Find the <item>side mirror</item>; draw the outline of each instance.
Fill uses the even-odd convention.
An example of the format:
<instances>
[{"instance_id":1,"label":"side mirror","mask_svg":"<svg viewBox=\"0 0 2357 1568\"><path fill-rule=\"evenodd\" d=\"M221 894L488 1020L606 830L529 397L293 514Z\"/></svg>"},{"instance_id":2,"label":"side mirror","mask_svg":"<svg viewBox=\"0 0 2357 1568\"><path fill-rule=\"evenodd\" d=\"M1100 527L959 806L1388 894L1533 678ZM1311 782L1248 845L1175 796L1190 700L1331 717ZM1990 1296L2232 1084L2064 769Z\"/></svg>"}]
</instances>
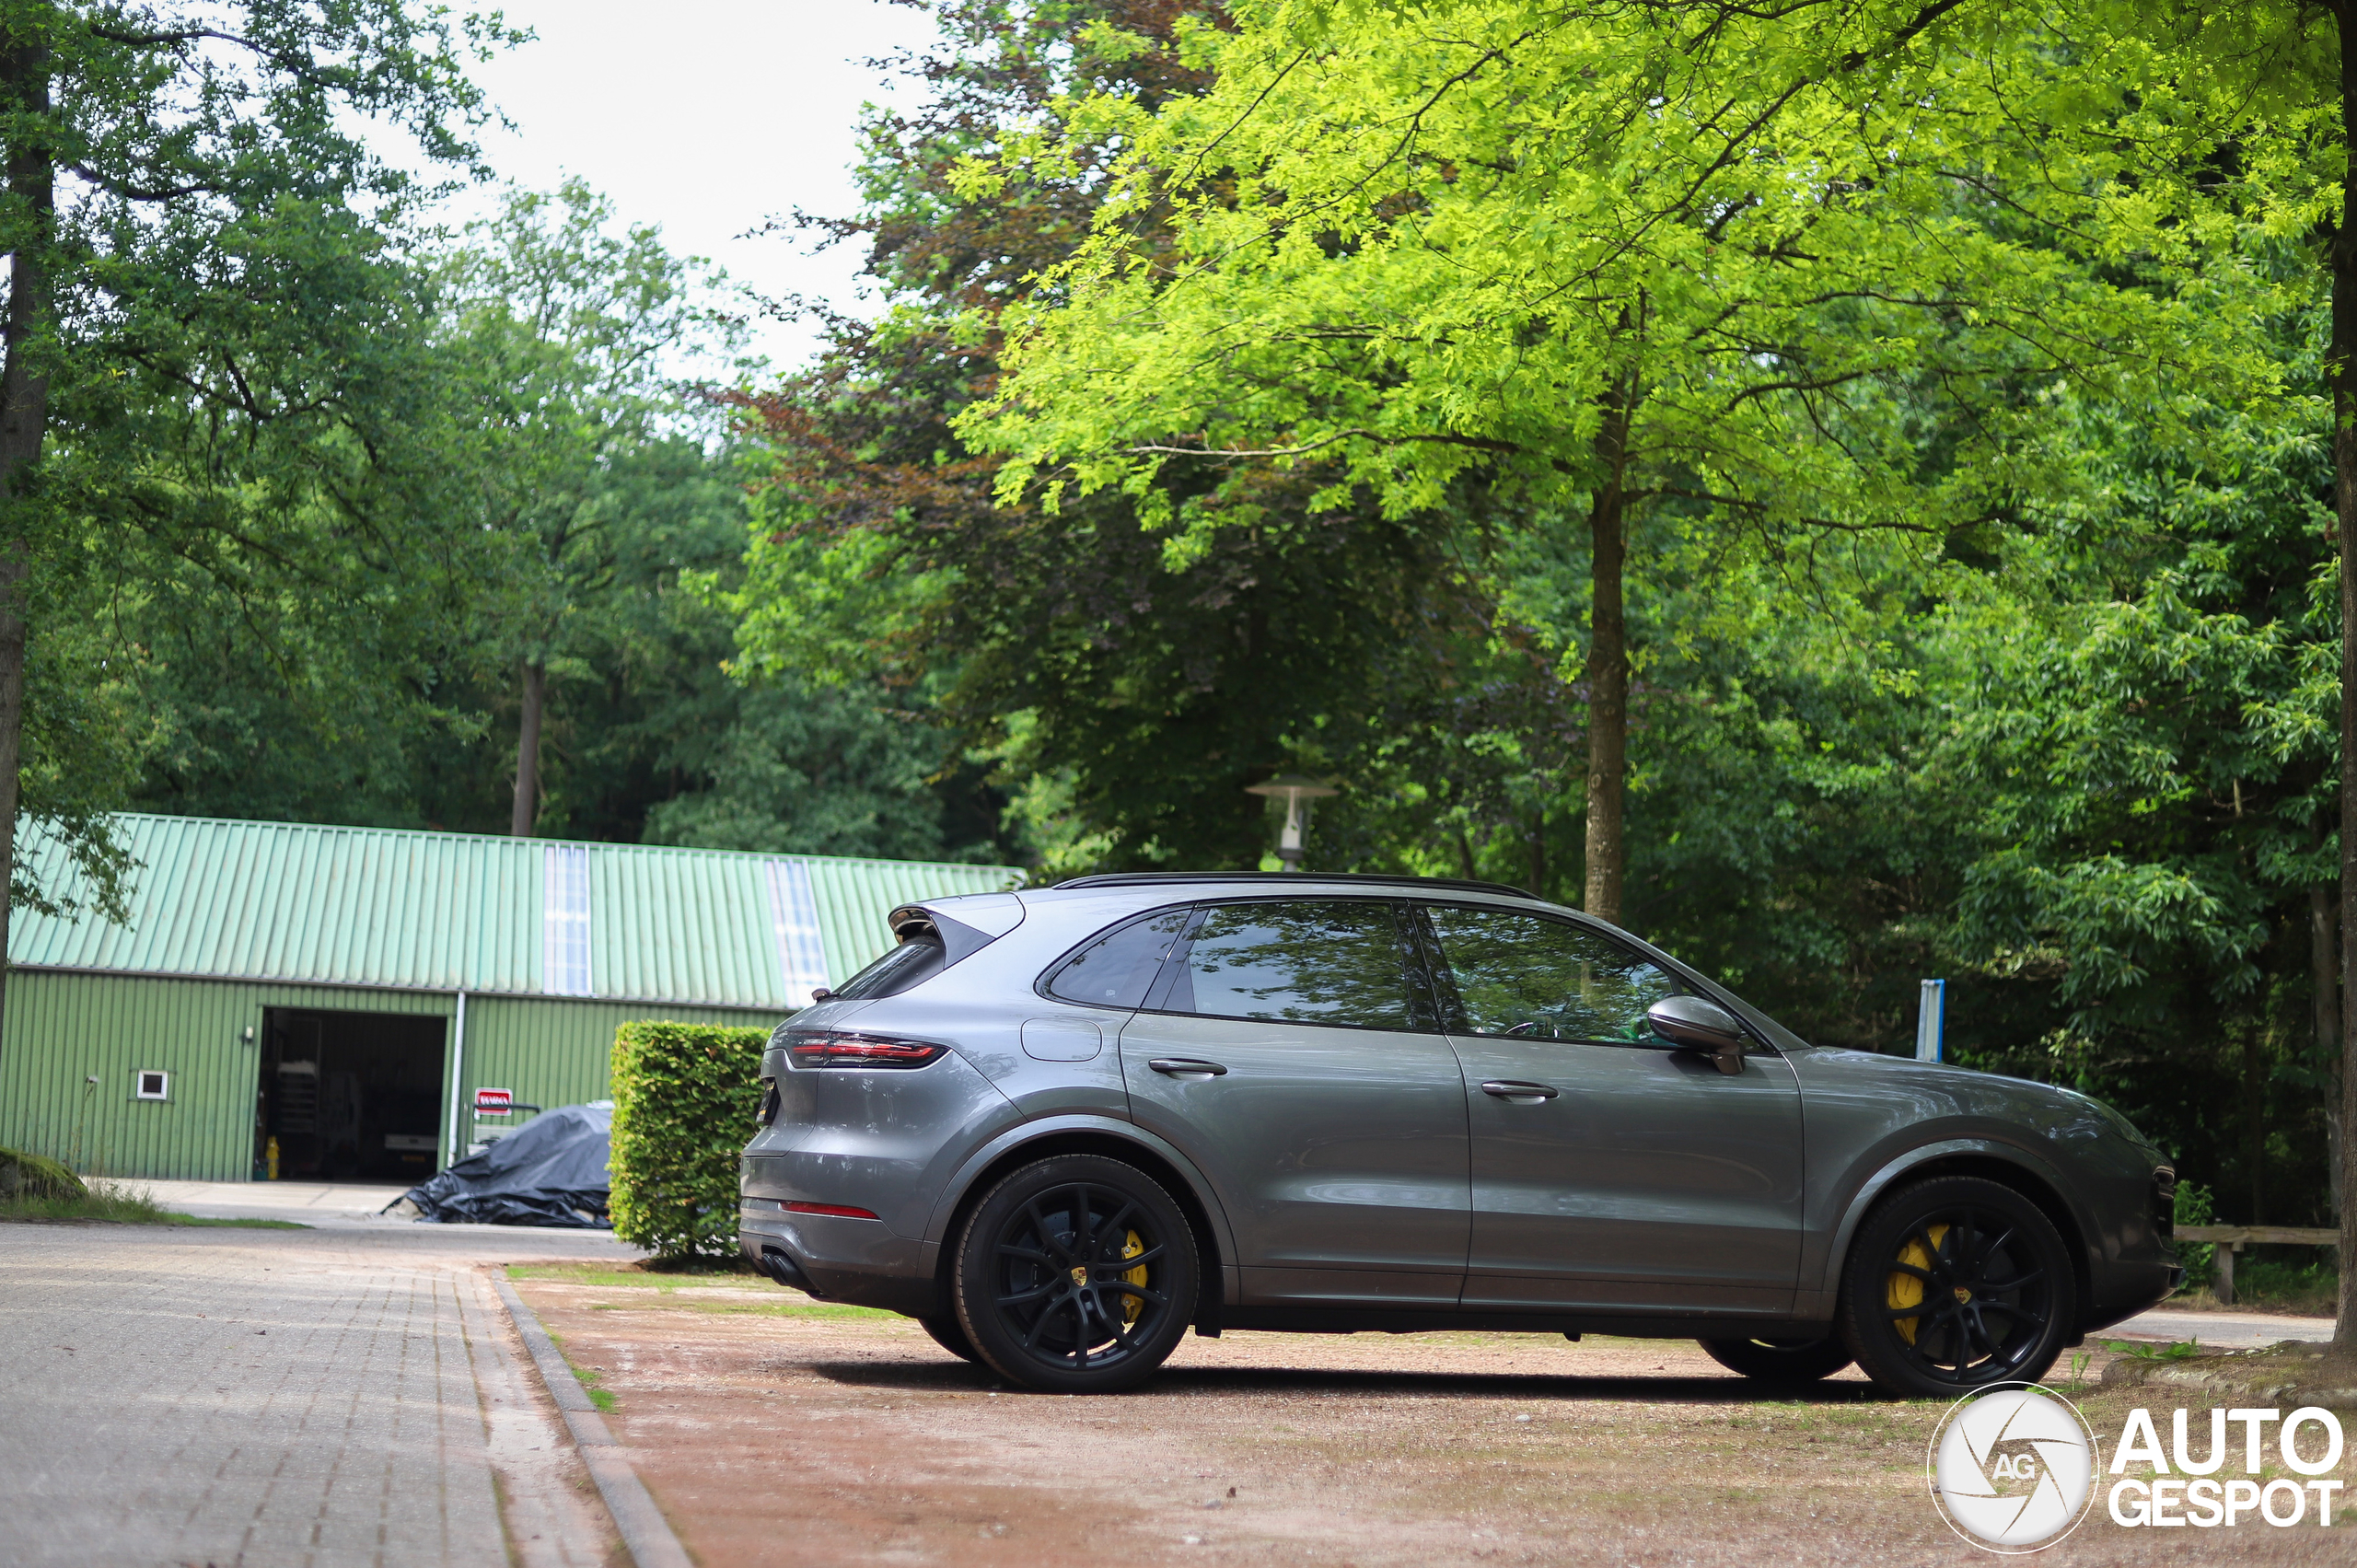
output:
<instances>
[{"instance_id":1,"label":"side mirror","mask_svg":"<svg viewBox=\"0 0 2357 1568\"><path fill-rule=\"evenodd\" d=\"M1648 1009L1647 1020L1657 1035L1678 1048L1710 1052L1722 1074L1735 1076L1743 1071L1746 1038L1736 1019L1722 1006L1701 996L1677 994L1655 1003Z\"/></svg>"}]
</instances>

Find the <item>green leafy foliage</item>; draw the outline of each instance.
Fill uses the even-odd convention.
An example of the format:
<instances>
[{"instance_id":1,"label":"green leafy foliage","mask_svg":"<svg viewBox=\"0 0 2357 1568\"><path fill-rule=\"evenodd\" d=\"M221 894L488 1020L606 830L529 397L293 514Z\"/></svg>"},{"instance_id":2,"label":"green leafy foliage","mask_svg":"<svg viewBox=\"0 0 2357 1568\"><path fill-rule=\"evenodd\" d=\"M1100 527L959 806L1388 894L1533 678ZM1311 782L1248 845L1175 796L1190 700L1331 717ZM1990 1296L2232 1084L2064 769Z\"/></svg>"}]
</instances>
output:
<instances>
[{"instance_id":1,"label":"green leafy foliage","mask_svg":"<svg viewBox=\"0 0 2357 1568\"><path fill-rule=\"evenodd\" d=\"M2182 1181L2177 1186L2174 1202L2173 1218L2175 1225L2206 1225L2213 1222L2214 1211L2212 1191L2201 1184ZM2186 1270L2187 1289L2200 1289L2211 1277L2216 1244L2181 1241L2175 1243L2178 1260Z\"/></svg>"},{"instance_id":2,"label":"green leafy foliage","mask_svg":"<svg viewBox=\"0 0 2357 1568\"><path fill-rule=\"evenodd\" d=\"M147 646L123 634L123 614L214 635L234 627L255 658L302 688L337 685L337 626L401 637L435 614L443 573L475 542L423 452L442 425L423 366L420 303L403 246L418 201L433 190L370 146L367 121L399 128L428 166L468 168L482 106L461 62L511 37L501 25L383 1L246 0L220 6L10 0L0 10L0 136L9 154L0 248L9 258L0 494L0 752L17 758L17 676L23 675L22 768L0 784L0 806L41 824L93 893L80 901L32 885L20 860L7 866L11 904L117 911L126 865L104 828L162 730L138 698Z\"/></svg>"},{"instance_id":3,"label":"green leafy foliage","mask_svg":"<svg viewBox=\"0 0 2357 1568\"><path fill-rule=\"evenodd\" d=\"M758 1029L637 1020L618 1028L612 1055L611 1212L616 1236L668 1260L733 1252L737 1230L738 1156L755 1126L760 1098L759 1068L769 1033Z\"/></svg>"}]
</instances>

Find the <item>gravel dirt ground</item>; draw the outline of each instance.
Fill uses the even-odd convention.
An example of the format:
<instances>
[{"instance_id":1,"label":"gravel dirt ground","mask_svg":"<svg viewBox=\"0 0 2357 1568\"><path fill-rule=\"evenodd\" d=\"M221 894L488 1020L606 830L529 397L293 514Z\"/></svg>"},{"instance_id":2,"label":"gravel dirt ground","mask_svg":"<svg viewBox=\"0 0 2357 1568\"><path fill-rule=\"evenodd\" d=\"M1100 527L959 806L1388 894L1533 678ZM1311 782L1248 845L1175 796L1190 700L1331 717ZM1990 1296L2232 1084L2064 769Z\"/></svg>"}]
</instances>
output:
<instances>
[{"instance_id":1,"label":"gravel dirt ground","mask_svg":"<svg viewBox=\"0 0 2357 1568\"><path fill-rule=\"evenodd\" d=\"M1158 1377L1131 1395L1092 1399L1028 1395L946 1354L908 1320L820 1304L760 1283L524 1268L517 1286L613 1407L608 1418L688 1548L706 1567L945 1563L1051 1568L1114 1562L1371 1568L1429 1563L1775 1564L1987 1563L1991 1558L1951 1535L1925 1494L1924 1447L1943 1407L1886 1400L1851 1370L1801 1400L1767 1397L1685 1342L1464 1334L1190 1338ZM2130 1529L2110 1523L2099 1504L2083 1527L2039 1560L2051 1563L2350 1562L2357 1527L2344 1510L2334 1527ZM2138 1396L2092 1391L2109 1353L2091 1347L2080 1405L2107 1447Z\"/></svg>"}]
</instances>

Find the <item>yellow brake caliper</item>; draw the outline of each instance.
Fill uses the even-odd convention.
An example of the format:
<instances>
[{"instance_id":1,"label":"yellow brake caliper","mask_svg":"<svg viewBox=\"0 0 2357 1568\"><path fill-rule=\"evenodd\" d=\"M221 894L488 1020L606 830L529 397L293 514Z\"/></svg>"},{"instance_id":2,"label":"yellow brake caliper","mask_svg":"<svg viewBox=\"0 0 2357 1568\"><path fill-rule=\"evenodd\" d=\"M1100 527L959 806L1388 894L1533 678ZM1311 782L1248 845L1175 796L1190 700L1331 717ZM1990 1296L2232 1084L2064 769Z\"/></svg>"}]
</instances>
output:
<instances>
[{"instance_id":1,"label":"yellow brake caliper","mask_svg":"<svg viewBox=\"0 0 2357 1568\"><path fill-rule=\"evenodd\" d=\"M1887 1276L1887 1304L1892 1309L1917 1307L1924 1300L1924 1281L1894 1269ZM1897 1259L1899 1263L1930 1272L1935 1260L1925 1249L1921 1239L1911 1238ZM1915 1342L1919 1319L1911 1317L1897 1319L1895 1325L1903 1339L1911 1345ZM1928 1226L1927 1234L1933 1249L1940 1245L1949 1227L1945 1225Z\"/></svg>"},{"instance_id":2,"label":"yellow brake caliper","mask_svg":"<svg viewBox=\"0 0 2357 1568\"><path fill-rule=\"evenodd\" d=\"M1125 1327L1133 1326L1142 1313L1144 1302L1140 1296L1124 1295L1121 1311ZM1135 1230L1130 1230L1127 1234L1122 1256L1125 1260L1144 1254L1145 1247ZM1122 1274L1121 1279L1142 1290L1147 1283L1148 1271L1145 1265L1141 1264Z\"/></svg>"}]
</instances>

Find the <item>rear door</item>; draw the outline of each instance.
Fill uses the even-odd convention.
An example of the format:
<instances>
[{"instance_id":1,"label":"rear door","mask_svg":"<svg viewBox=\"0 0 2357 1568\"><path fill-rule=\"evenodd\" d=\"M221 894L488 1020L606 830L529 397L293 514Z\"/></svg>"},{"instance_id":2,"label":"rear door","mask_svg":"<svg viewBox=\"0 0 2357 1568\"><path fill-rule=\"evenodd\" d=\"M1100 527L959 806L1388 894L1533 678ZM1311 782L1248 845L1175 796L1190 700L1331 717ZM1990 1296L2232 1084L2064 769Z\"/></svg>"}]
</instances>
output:
<instances>
[{"instance_id":1,"label":"rear door","mask_svg":"<svg viewBox=\"0 0 2357 1568\"><path fill-rule=\"evenodd\" d=\"M1186 1152L1215 1187L1234 1229L1245 1303L1454 1306L1461 1287L1469 1234L1468 1122L1463 1076L1417 971L1409 909L1394 900L1294 899L1228 901L1201 908L1143 1009L1122 1028L1121 1064L1135 1120Z\"/></svg>"},{"instance_id":2,"label":"rear door","mask_svg":"<svg viewBox=\"0 0 2357 1568\"><path fill-rule=\"evenodd\" d=\"M1658 1310L1713 1309L1778 1314L1789 1310L1798 1266L1804 1160L1799 1091L1788 1063L1764 1050L1748 1053L1741 1075L1724 1074L1708 1057L1670 1048L1644 1023L1647 1006L1685 988L1639 952L1585 926L1529 912L1434 904L1425 909L1454 1041L1468 1086L1473 1208L1466 1307Z\"/></svg>"}]
</instances>

